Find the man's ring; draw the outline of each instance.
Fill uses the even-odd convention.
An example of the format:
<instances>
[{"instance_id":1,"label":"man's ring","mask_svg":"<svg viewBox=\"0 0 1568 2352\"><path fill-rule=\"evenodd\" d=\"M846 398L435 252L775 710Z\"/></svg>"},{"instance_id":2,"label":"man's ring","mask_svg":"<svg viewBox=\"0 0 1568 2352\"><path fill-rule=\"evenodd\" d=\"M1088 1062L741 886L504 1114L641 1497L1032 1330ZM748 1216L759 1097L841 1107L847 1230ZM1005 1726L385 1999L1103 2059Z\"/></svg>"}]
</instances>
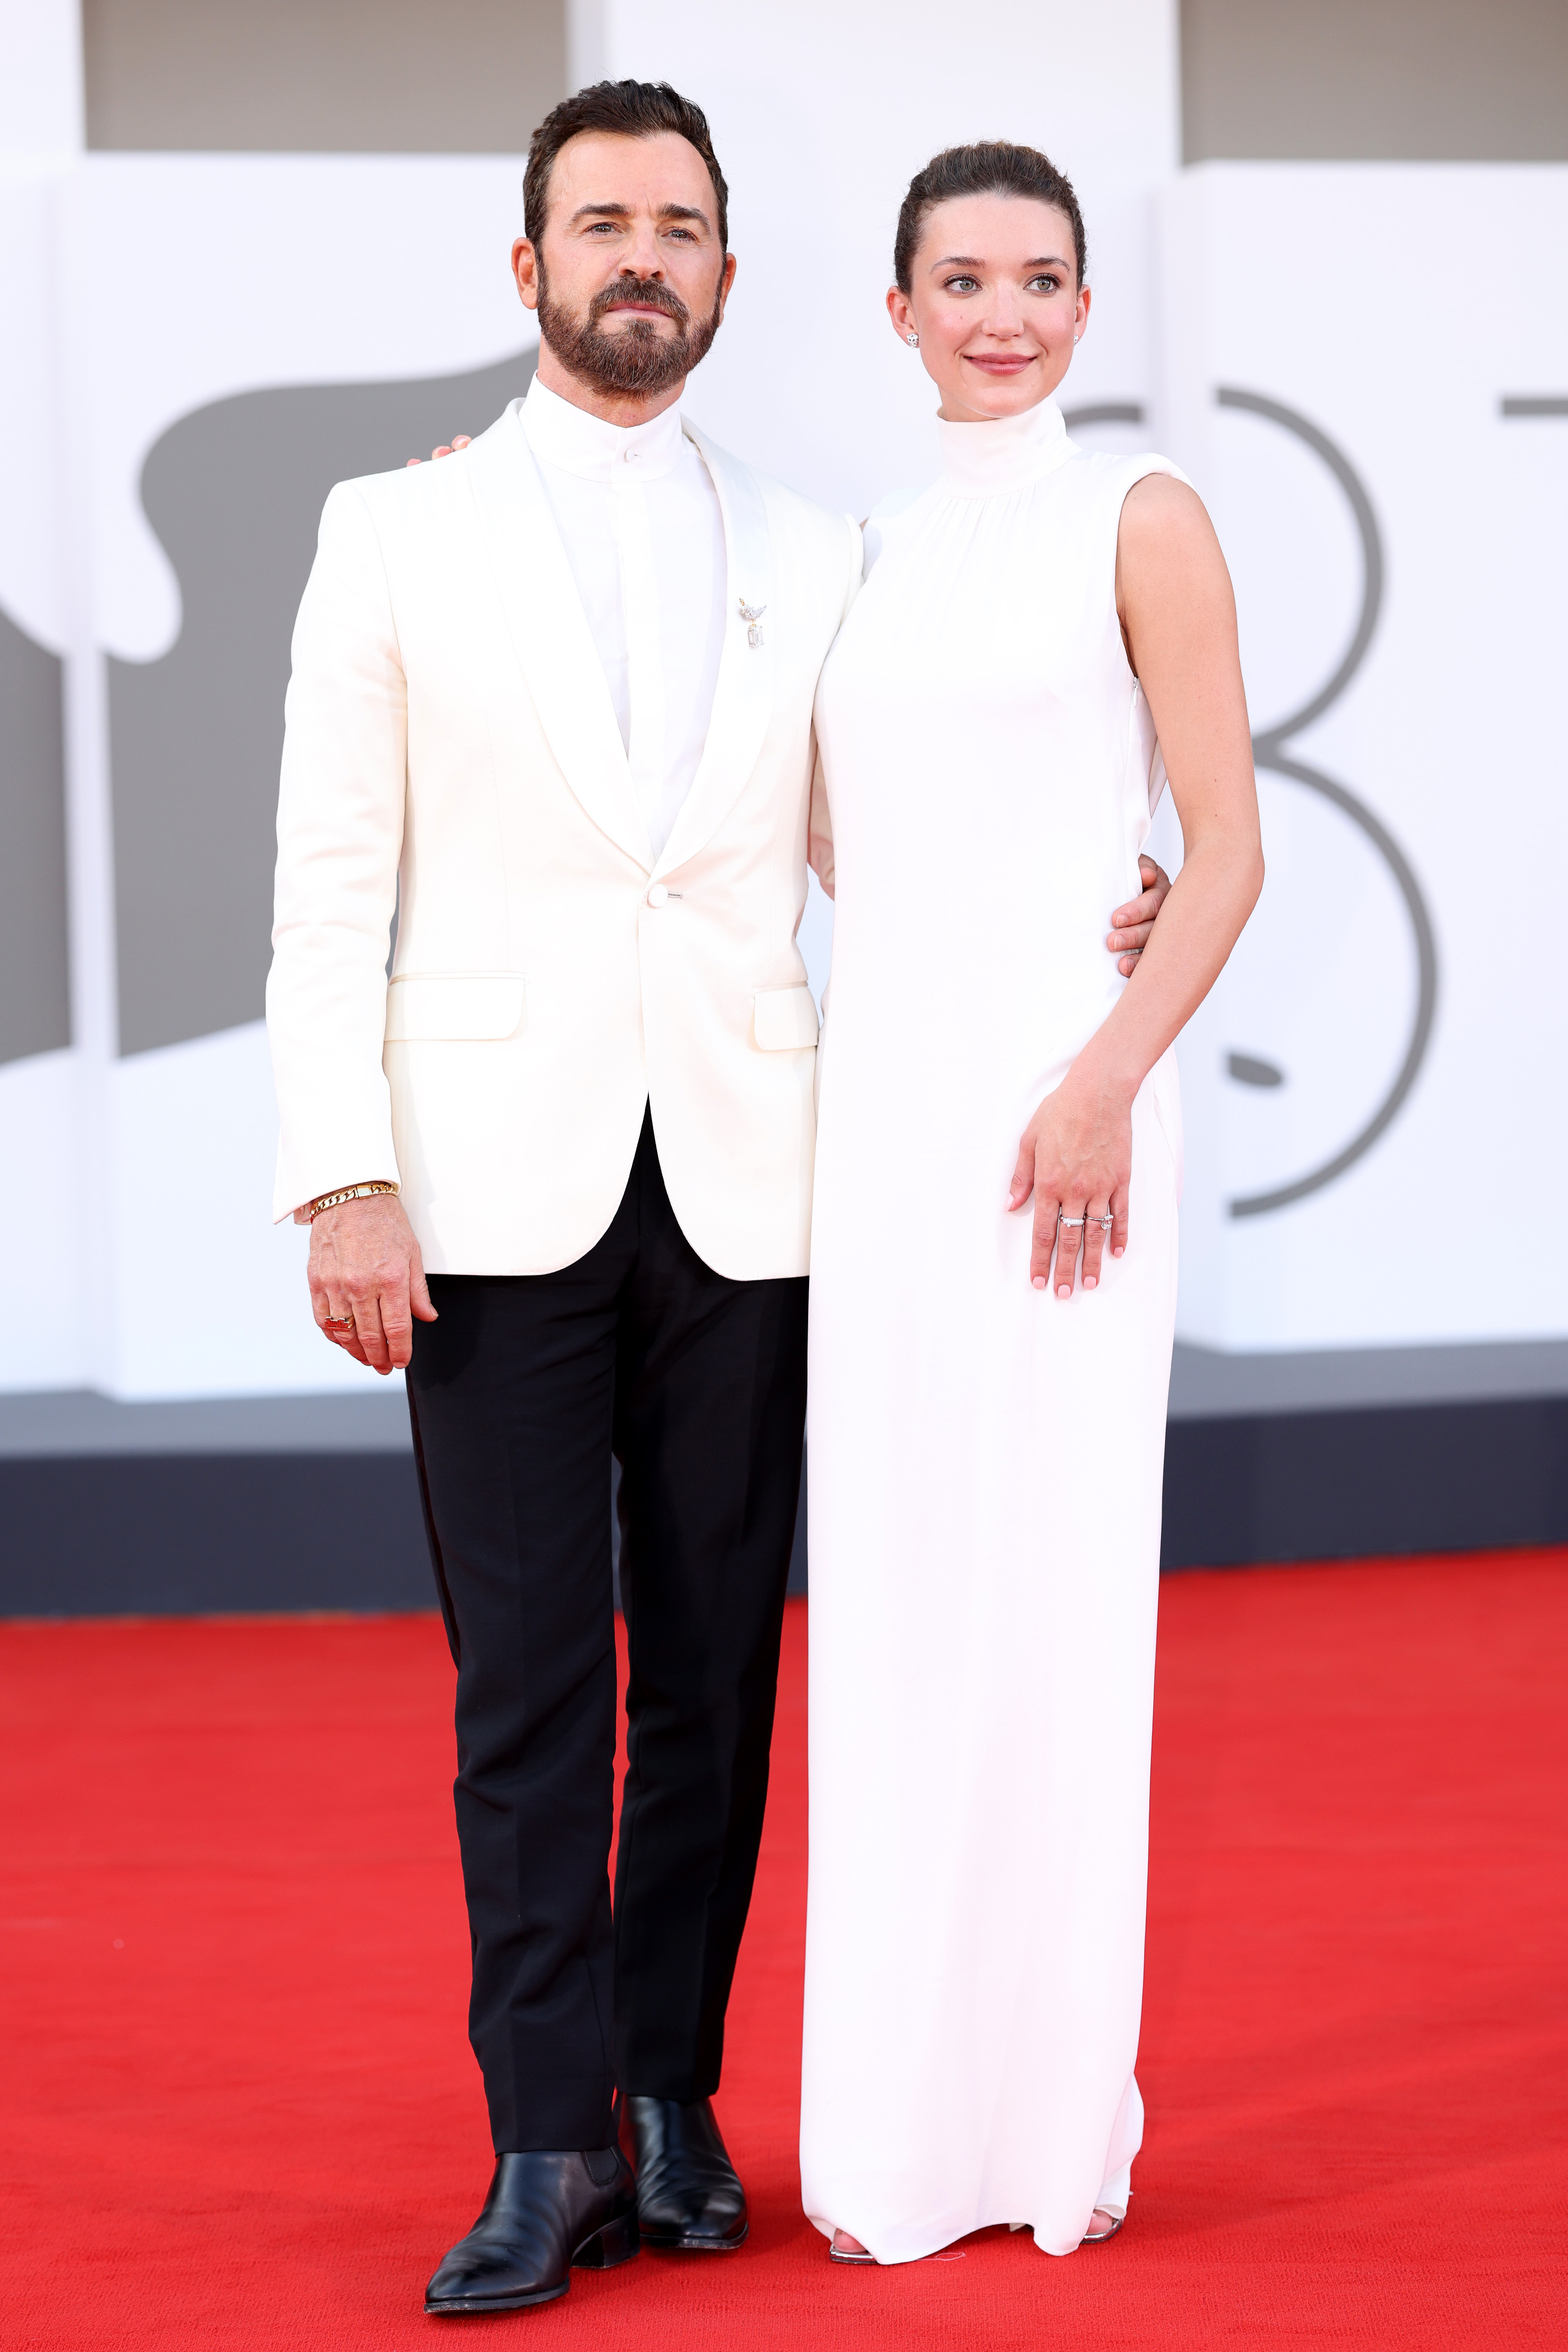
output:
<instances>
[{"instance_id":1,"label":"man's ring","mask_svg":"<svg viewBox=\"0 0 1568 2352\"><path fill-rule=\"evenodd\" d=\"M351 1310L343 1316L329 1316L323 1320L327 1327L347 1327L352 1328L354 1322L354 1318Z\"/></svg>"}]
</instances>

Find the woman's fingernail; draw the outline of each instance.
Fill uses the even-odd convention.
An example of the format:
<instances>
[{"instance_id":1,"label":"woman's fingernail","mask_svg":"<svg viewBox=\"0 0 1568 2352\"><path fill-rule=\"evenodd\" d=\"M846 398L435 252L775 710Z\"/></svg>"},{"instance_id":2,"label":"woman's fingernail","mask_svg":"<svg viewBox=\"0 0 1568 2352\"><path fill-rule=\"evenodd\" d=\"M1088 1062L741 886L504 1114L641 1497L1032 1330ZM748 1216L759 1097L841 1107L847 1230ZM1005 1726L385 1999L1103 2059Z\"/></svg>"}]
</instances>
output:
<instances>
[{"instance_id":1,"label":"woman's fingernail","mask_svg":"<svg viewBox=\"0 0 1568 2352\"><path fill-rule=\"evenodd\" d=\"M1120 1258L1124 1253L1124 1245L1123 1246L1117 1246L1113 1248L1112 1254L1114 1258Z\"/></svg>"},{"instance_id":2,"label":"woman's fingernail","mask_svg":"<svg viewBox=\"0 0 1568 2352\"><path fill-rule=\"evenodd\" d=\"M1067 1285L1058 1285L1057 1297L1064 1300L1070 1298L1071 1294L1071 1286Z\"/></svg>"},{"instance_id":3,"label":"woman's fingernail","mask_svg":"<svg viewBox=\"0 0 1568 2352\"><path fill-rule=\"evenodd\" d=\"M1038 1290L1044 1290L1046 1286L1045 1277L1035 1276L1032 1279L1032 1285Z\"/></svg>"},{"instance_id":4,"label":"woman's fingernail","mask_svg":"<svg viewBox=\"0 0 1568 2352\"><path fill-rule=\"evenodd\" d=\"M1092 1276L1084 1276L1082 1286L1086 1291L1093 1289L1097 1285L1097 1277Z\"/></svg>"}]
</instances>

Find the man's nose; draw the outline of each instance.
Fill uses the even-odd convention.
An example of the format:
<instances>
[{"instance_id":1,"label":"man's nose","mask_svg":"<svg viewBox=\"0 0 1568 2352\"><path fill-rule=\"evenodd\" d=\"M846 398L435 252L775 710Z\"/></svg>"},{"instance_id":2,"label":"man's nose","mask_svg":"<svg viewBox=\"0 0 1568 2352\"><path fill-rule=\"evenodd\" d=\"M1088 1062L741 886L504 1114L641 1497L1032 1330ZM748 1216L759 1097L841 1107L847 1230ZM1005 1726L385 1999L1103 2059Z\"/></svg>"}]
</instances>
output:
<instances>
[{"instance_id":1,"label":"man's nose","mask_svg":"<svg viewBox=\"0 0 1568 2352\"><path fill-rule=\"evenodd\" d=\"M637 224L631 249L623 254L621 268L621 274L646 279L663 278L662 254L653 223Z\"/></svg>"}]
</instances>

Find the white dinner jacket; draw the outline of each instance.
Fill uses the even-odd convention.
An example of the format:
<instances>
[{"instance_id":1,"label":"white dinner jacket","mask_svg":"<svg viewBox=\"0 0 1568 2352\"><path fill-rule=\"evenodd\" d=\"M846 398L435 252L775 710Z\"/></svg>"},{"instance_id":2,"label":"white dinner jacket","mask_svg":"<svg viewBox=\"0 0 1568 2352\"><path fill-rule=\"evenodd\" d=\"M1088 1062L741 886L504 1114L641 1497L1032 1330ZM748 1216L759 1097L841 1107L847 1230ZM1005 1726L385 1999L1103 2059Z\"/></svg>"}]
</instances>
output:
<instances>
[{"instance_id":1,"label":"white dinner jacket","mask_svg":"<svg viewBox=\"0 0 1568 2352\"><path fill-rule=\"evenodd\" d=\"M280 793L275 935L267 1011L281 1119L275 1213L359 1181L397 1179L428 1271L507 1275L552 1271L580 1258L607 1230L626 1185L646 1103L675 1216L701 1258L733 1279L800 1276L808 1270L817 1017L795 935L804 906L817 674L862 575L858 530L732 459L686 424L718 489L727 551L727 630L705 753L663 855L653 859L605 679L516 403L466 450L433 464L338 485L329 495L294 637ZM767 609L754 646L740 604Z\"/></svg>"}]
</instances>

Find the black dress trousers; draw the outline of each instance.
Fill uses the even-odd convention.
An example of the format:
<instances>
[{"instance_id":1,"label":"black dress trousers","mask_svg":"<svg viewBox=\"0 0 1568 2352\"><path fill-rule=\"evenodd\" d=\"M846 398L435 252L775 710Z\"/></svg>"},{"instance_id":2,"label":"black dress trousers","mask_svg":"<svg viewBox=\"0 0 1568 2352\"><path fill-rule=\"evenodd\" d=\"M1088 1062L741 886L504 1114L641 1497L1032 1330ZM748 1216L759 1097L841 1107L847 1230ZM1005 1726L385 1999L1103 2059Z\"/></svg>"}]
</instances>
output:
<instances>
[{"instance_id":1,"label":"black dress trousers","mask_svg":"<svg viewBox=\"0 0 1568 2352\"><path fill-rule=\"evenodd\" d=\"M482 2069L497 2152L605 2147L612 2139L614 2091L691 2102L718 2086L726 2007L751 1891L765 1806L784 1595L798 1500L805 1412L807 1279L734 1282L703 1264L675 1223L646 1115L630 1180L611 1227L587 1256L556 1274L529 1277L431 1276L437 1322L416 1325L407 1385L428 1534L457 1676L455 1805L474 1958L470 2035ZM628 1757L612 1923L608 1872L617 1706L609 1509L611 1451L620 1459L621 1578L630 1650Z\"/></svg>"}]
</instances>

